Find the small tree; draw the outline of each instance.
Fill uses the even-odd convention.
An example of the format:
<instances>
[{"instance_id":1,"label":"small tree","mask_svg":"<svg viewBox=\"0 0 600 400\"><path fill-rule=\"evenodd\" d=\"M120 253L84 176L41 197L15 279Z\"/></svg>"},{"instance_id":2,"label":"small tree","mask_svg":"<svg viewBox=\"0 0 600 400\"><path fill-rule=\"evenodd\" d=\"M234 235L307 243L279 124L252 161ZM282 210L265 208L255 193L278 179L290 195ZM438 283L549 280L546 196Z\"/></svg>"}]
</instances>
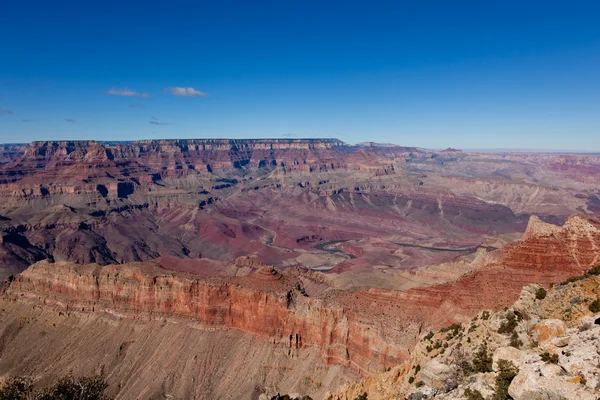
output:
<instances>
[{"instance_id":1,"label":"small tree","mask_svg":"<svg viewBox=\"0 0 600 400\"><path fill-rule=\"evenodd\" d=\"M485 400L485 399L481 393L481 392L477 390L473 390L467 387L464 391L464 395L467 400Z\"/></svg>"},{"instance_id":2,"label":"small tree","mask_svg":"<svg viewBox=\"0 0 600 400\"><path fill-rule=\"evenodd\" d=\"M473 361L473 368L475 372L479 372L483 373L487 372L491 372L493 363L492 355L488 352L487 343L483 342L479 348L479 349L475 355Z\"/></svg>"},{"instance_id":3,"label":"small tree","mask_svg":"<svg viewBox=\"0 0 600 400\"><path fill-rule=\"evenodd\" d=\"M495 379L495 392L491 400L505 400L512 399L508 393L508 389L512 381L517 375L519 371L517 367L511 362L503 359L498 361L498 369L499 371Z\"/></svg>"}]
</instances>

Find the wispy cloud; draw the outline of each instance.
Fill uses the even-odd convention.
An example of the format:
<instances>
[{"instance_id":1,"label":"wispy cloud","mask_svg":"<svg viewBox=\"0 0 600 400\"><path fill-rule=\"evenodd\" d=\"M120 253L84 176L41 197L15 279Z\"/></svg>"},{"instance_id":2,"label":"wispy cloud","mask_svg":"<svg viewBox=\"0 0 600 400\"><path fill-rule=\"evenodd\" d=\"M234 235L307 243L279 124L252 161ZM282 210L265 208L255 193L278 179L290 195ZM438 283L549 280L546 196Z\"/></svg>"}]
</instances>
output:
<instances>
[{"instance_id":1,"label":"wispy cloud","mask_svg":"<svg viewBox=\"0 0 600 400\"><path fill-rule=\"evenodd\" d=\"M36 120L30 119L22 119L22 122L33 122Z\"/></svg>"},{"instance_id":2,"label":"wispy cloud","mask_svg":"<svg viewBox=\"0 0 600 400\"><path fill-rule=\"evenodd\" d=\"M13 112L4 108L0 108L0 115L3 114L8 115L12 115L13 113Z\"/></svg>"},{"instance_id":3,"label":"wispy cloud","mask_svg":"<svg viewBox=\"0 0 600 400\"><path fill-rule=\"evenodd\" d=\"M121 96L131 97L135 97L150 98L151 96L150 94L146 93L138 93L127 88L121 89L117 89L113 88L109 90L104 94L110 95Z\"/></svg>"},{"instance_id":4,"label":"wispy cloud","mask_svg":"<svg viewBox=\"0 0 600 400\"><path fill-rule=\"evenodd\" d=\"M208 96L208 93L203 92L190 87L186 88L182 87L173 87L171 88L166 88L165 90L166 92L176 96L189 97L203 97Z\"/></svg>"},{"instance_id":5,"label":"wispy cloud","mask_svg":"<svg viewBox=\"0 0 600 400\"><path fill-rule=\"evenodd\" d=\"M153 120L148 122L151 124L156 125L170 125L166 122L164 122Z\"/></svg>"},{"instance_id":6,"label":"wispy cloud","mask_svg":"<svg viewBox=\"0 0 600 400\"><path fill-rule=\"evenodd\" d=\"M69 118L65 118L64 121L71 123L75 123L76 121L75 119Z\"/></svg>"},{"instance_id":7,"label":"wispy cloud","mask_svg":"<svg viewBox=\"0 0 600 400\"><path fill-rule=\"evenodd\" d=\"M132 108L144 108L145 106L144 104L140 103L133 103L135 104L130 104L129 107Z\"/></svg>"}]
</instances>

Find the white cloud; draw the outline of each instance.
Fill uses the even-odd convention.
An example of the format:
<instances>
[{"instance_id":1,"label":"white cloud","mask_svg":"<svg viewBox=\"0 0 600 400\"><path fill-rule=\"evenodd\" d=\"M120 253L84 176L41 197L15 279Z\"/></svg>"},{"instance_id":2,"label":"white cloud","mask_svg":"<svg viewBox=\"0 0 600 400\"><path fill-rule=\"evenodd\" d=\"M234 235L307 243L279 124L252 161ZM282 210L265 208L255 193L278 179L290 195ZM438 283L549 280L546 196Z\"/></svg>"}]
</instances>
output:
<instances>
[{"instance_id":1,"label":"white cloud","mask_svg":"<svg viewBox=\"0 0 600 400\"><path fill-rule=\"evenodd\" d=\"M69 118L65 118L64 121L71 123L75 123L76 121L75 119Z\"/></svg>"},{"instance_id":2,"label":"white cloud","mask_svg":"<svg viewBox=\"0 0 600 400\"><path fill-rule=\"evenodd\" d=\"M4 114L11 115L13 114L13 112L4 108L0 108L0 114Z\"/></svg>"},{"instance_id":3,"label":"white cloud","mask_svg":"<svg viewBox=\"0 0 600 400\"><path fill-rule=\"evenodd\" d=\"M126 88L122 89L117 89L113 88L109 90L104 94L110 95L121 96L131 97L135 97L150 98L151 96L150 94L146 93L138 93L134 91L130 90Z\"/></svg>"},{"instance_id":4,"label":"white cloud","mask_svg":"<svg viewBox=\"0 0 600 400\"><path fill-rule=\"evenodd\" d=\"M166 88L165 91L172 94L172 95L186 97L203 97L208 96L208 93L202 92L190 87L186 88L182 87L174 87L172 88Z\"/></svg>"},{"instance_id":5,"label":"white cloud","mask_svg":"<svg viewBox=\"0 0 600 400\"><path fill-rule=\"evenodd\" d=\"M165 122L155 121L157 120L153 120L149 122L151 123L149 124L158 125L169 125L169 124Z\"/></svg>"}]
</instances>

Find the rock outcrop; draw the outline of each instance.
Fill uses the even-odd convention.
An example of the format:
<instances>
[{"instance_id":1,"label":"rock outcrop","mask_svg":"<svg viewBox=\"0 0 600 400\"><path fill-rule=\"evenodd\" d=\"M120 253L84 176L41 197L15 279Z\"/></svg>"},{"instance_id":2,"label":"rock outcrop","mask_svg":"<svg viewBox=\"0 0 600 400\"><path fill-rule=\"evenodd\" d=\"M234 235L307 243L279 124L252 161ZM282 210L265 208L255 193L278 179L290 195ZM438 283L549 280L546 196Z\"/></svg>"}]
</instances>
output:
<instances>
[{"instance_id":1,"label":"rock outcrop","mask_svg":"<svg viewBox=\"0 0 600 400\"><path fill-rule=\"evenodd\" d=\"M584 274L557 285L547 291L546 295L524 304L533 286L524 288L519 300L520 310L527 306L528 312L524 318L514 307L504 311L482 311L468 323L457 324L423 335L411 354L410 362L395 368L395 375L383 374L370 376L357 383L351 383L330 396L330 400L352 399L360 389L368 394L368 398L385 399L414 399L429 398L445 400L455 400L467 398L512 398L516 400L529 400L534 399L597 400L600 387L600 350L598 346L600 331L600 316L591 304L600 298L600 269L596 268Z\"/></svg>"},{"instance_id":2,"label":"rock outcrop","mask_svg":"<svg viewBox=\"0 0 600 400\"><path fill-rule=\"evenodd\" d=\"M394 341L383 325L378 325L362 314L325 299L313 299L304 294L302 281L291 275L282 273L271 267L263 267L253 274L239 278L200 277L193 275L167 271L154 264L135 264L124 266L77 265L70 263L50 263L43 261L30 267L11 282L6 294L9 298L39 300L44 304L59 305L66 310L86 312L103 312L141 319L155 319L163 317L193 318L204 324L234 328L255 334L284 345L289 344L289 351L295 353L306 345L320 348L324 361L349 367L362 373L373 372L398 364L409 356L407 349Z\"/></svg>"}]
</instances>

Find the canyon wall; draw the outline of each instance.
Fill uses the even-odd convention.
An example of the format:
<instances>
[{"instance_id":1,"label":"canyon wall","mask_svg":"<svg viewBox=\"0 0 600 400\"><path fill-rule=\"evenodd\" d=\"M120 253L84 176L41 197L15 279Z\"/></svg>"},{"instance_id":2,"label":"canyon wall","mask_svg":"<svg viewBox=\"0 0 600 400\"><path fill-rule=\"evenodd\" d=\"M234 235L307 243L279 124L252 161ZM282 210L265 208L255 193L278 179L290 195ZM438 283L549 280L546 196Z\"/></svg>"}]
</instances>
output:
<instances>
[{"instance_id":1,"label":"canyon wall","mask_svg":"<svg viewBox=\"0 0 600 400\"><path fill-rule=\"evenodd\" d=\"M384 370L406 360L422 331L469 319L481 309L499 309L511 304L516 300L523 286L533 282L547 284L560 282L570 276L577 275L600 263L600 222L577 214L570 218L562 228L543 227L534 217L525 238L476 259L467 274L452 282L403 291L377 289L345 291L327 287L328 277L301 270L280 271L272 267L263 267L245 276L203 276L166 270L153 263L134 263L118 266L80 265L64 262L39 261L10 282L4 294L11 299L27 299L77 312L106 312L141 319L154 319L166 316L196 319L204 324L235 328L265 337L294 351L305 346L316 346L326 363L345 365L363 374ZM321 287L316 291L310 290L311 285Z\"/></svg>"},{"instance_id":2,"label":"canyon wall","mask_svg":"<svg viewBox=\"0 0 600 400\"><path fill-rule=\"evenodd\" d=\"M289 347L294 352L306 346L315 346L320 349L323 359L328 363L345 365L363 373L377 371L398 364L408 356L406 349L396 345L383 328L367 318L326 300L309 298L302 292L302 282L268 267L242 279L224 278L205 278L167 271L153 264L102 267L95 265L79 265L67 263L50 263L42 261L30 267L12 281L6 293L10 298L40 300L45 304L55 304L72 311L115 313L142 319L157 319L164 316L192 318L206 324L235 328L262 336Z\"/></svg>"}]
</instances>

